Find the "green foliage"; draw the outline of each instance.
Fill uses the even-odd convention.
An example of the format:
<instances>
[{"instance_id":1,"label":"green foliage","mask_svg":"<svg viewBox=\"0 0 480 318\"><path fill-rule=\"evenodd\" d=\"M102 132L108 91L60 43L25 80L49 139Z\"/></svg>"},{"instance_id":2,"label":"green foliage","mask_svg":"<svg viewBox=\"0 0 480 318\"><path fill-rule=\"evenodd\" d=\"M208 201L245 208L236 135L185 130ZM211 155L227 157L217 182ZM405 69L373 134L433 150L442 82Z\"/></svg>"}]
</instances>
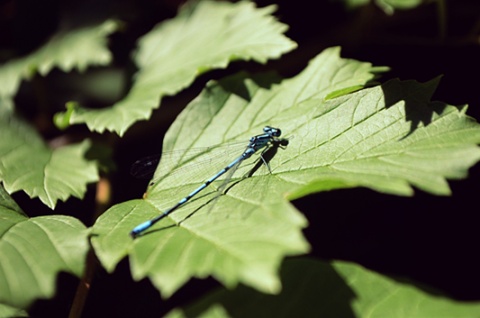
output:
<instances>
[{"instance_id":1,"label":"green foliage","mask_svg":"<svg viewBox=\"0 0 480 318\"><path fill-rule=\"evenodd\" d=\"M158 102L163 96L175 94L192 83L196 76L215 68L225 68L231 60L252 60L263 63L270 59L275 58L295 48L296 44L281 34L288 28L274 19L270 14L275 10L275 5L256 10L250 2L227 3L223 2L199 1L193 11L188 6L174 19L160 24L138 41L139 48L133 57L139 69L135 77L135 82L126 97L110 107L102 109L88 109L78 107L59 116L58 121L73 124L86 123L90 130L101 132L107 130L122 135L135 122L149 118L153 109L158 107Z\"/></svg>"},{"instance_id":2,"label":"green foliage","mask_svg":"<svg viewBox=\"0 0 480 318\"><path fill-rule=\"evenodd\" d=\"M86 270L86 255L91 245L102 266L112 273L120 261L128 257L133 280L149 279L166 299L193 278L213 277L228 289L215 292L190 307L172 312L171 316L207 316L318 315L347 317L388 316L422 317L443 314L469 318L479 304L465 304L424 292L408 283L402 283L345 262L327 263L309 260L284 260L310 252L311 246L302 233L308 221L289 201L332 189L364 187L386 194L411 196L416 188L435 195L451 195L447 180L465 178L469 168L480 160L480 125L466 114L467 107L431 101L440 79L424 82L392 80L374 87L378 75L389 68L340 57L340 47L329 48L313 58L303 71L288 79L269 73L252 75L242 72L208 83L200 95L187 106L171 126L164 139L163 151L173 151L179 157L173 166L162 160L143 198L122 202L111 207L88 228L71 216L53 215L28 218L31 211L23 211L9 195L20 190L52 209L70 197L84 198L88 184L99 180L99 165L84 158L87 150L101 157L86 136L80 143L54 147L13 110L13 100L21 80L31 78L35 71L44 76L55 66L66 72L76 68L81 71L92 65L105 65L111 63L111 54L107 47L107 36L118 28L118 22L108 20L101 24L77 30L61 31L39 49L26 57L8 62L0 67L0 279L0 316L22 316L35 299L53 297L56 278L61 271L80 277ZM91 132L111 131L121 136L137 121L148 119L162 97L175 94L192 83L197 76L213 69L224 68L232 61L243 60L264 63L294 49L297 45L283 34L288 28L272 16L276 6L256 8L253 3L245 1L235 3L201 1L183 8L176 18L162 23L138 40L133 60L138 68L128 95L110 107L92 110L74 102L67 103L65 112L57 114L54 119L56 126L63 129L75 124L85 123ZM231 162L241 152L225 155L223 144L239 142L245 147L250 137L259 134L267 124L281 129L289 145L268 149L262 156L268 163L268 169L257 154L243 162L226 188L222 188L223 179L215 181L200 194L135 240L128 235L136 225L160 214ZM419 3L406 1L382 1L396 8ZM97 205L104 203L97 192ZM319 307L312 313L311 303ZM194 171L201 164L201 174Z\"/></svg>"},{"instance_id":3,"label":"green foliage","mask_svg":"<svg viewBox=\"0 0 480 318\"><path fill-rule=\"evenodd\" d=\"M424 2L426 1L423 0L377 0L377 4L383 8L385 12L389 13L393 13L394 9L411 9L416 7L420 5Z\"/></svg>"},{"instance_id":4,"label":"green foliage","mask_svg":"<svg viewBox=\"0 0 480 318\"><path fill-rule=\"evenodd\" d=\"M5 304L19 308L25 308L38 298L49 298L54 295L56 277L61 270L80 277L84 271L86 254L88 250L87 230L81 222L73 217L57 215L28 218L25 214L8 195L0 185L0 256L0 304Z\"/></svg>"},{"instance_id":5,"label":"green foliage","mask_svg":"<svg viewBox=\"0 0 480 318\"><path fill-rule=\"evenodd\" d=\"M382 9L385 13L390 14L394 13L395 9L399 10L412 9L422 4L425 0L375 0L374 3ZM354 8L362 6L369 4L372 0L337 0L343 2L346 7L350 8Z\"/></svg>"},{"instance_id":6,"label":"green foliage","mask_svg":"<svg viewBox=\"0 0 480 318\"><path fill-rule=\"evenodd\" d=\"M303 154L297 159L305 171L297 176L290 174L288 180L297 186L289 198L298 198L313 192L353 186L365 186L380 192L402 195L413 195L413 190L410 185L438 195L447 195L451 193L446 178L456 179L465 177L469 167L480 159L480 150L476 145L480 140L480 131L477 123L471 118L465 115L466 107L455 107L439 102L431 102L430 98L436 88L438 79L422 84L412 81L403 82L394 80L385 84L326 102L316 100L308 101L299 108L304 112L312 112L313 121L304 124L304 133L299 133L302 137L308 133L315 142L309 148L302 144Z\"/></svg>"},{"instance_id":7,"label":"green foliage","mask_svg":"<svg viewBox=\"0 0 480 318\"><path fill-rule=\"evenodd\" d=\"M241 286L231 291L219 289L211 293L200 300L184 308L176 308L165 317L249 317L253 316L270 317L409 317L415 318L432 317L473 317L472 313L480 311L480 303L459 302L440 296L434 296L408 283L395 280L366 269L358 265L337 261L330 263L309 259L286 260L282 266L281 277L284 287L278 295L266 295L247 287Z\"/></svg>"},{"instance_id":8,"label":"green foliage","mask_svg":"<svg viewBox=\"0 0 480 318\"><path fill-rule=\"evenodd\" d=\"M480 159L480 127L464 114L464 109L429 101L438 81L421 84L411 81L403 82L395 80L379 86L325 101L330 94L367 83L375 69L368 64L339 58L339 48L324 50L300 75L277 84L275 77L252 78L243 73L209 85L204 92L187 107L172 126L165 139L164 150L188 149L244 139L256 134L267 124L282 128L287 138L293 137L288 146L277 151L269 164L272 170L251 168L256 159L248 162L237 171L234 186L216 201L214 187L186 207L171 215L171 219L159 223L152 232L134 241L127 235L134 226L161 213L192 191L234 158L226 158L223 164L210 165L197 179L193 178L191 166L202 160L198 153L192 158L186 153L175 168L181 171L172 174L172 167L165 169L160 165L155 176L156 181L147 191L144 200L134 200L115 206L98 219L93 231L99 235L92 239L97 255L107 269L113 270L117 262L128 253L131 258L132 275L137 280L148 276L164 295L168 296L192 277L214 276L230 288L240 282L267 292L279 292L280 285L275 276L282 258L288 255L304 253L308 245L302 240L301 229L307 224L284 198L297 198L320 191L357 186L369 187L377 191L401 195L413 195L412 185L435 194L446 195L451 192L445 179L465 177L468 168ZM205 155L210 158L223 157L213 149L208 149ZM212 260L198 266L202 258Z\"/></svg>"},{"instance_id":9,"label":"green foliage","mask_svg":"<svg viewBox=\"0 0 480 318\"><path fill-rule=\"evenodd\" d=\"M9 306L4 304L0 304L0 317L28 317L28 313L24 310Z\"/></svg>"},{"instance_id":10,"label":"green foliage","mask_svg":"<svg viewBox=\"0 0 480 318\"><path fill-rule=\"evenodd\" d=\"M0 66L0 100L7 100L15 95L22 79L29 79L37 72L44 76L50 72L52 68L57 67L66 72L70 71L75 68L82 72L90 65L105 65L111 62L111 53L107 47L106 37L118 28L118 23L109 20L97 26L89 27L73 30L61 30L44 45L36 51L25 57L12 60Z\"/></svg>"},{"instance_id":11,"label":"green foliage","mask_svg":"<svg viewBox=\"0 0 480 318\"><path fill-rule=\"evenodd\" d=\"M64 201L71 196L82 198L86 191L86 183L98 181L98 172L95 164L87 161L83 158L84 154L89 147L89 143L86 139L82 144L66 146L51 150L44 142L34 129L24 122L7 114L0 114L0 132L2 138L0 142L0 177L7 192L12 193L23 189L31 198L38 197L46 205L53 209L59 199Z\"/></svg>"},{"instance_id":12,"label":"green foliage","mask_svg":"<svg viewBox=\"0 0 480 318\"><path fill-rule=\"evenodd\" d=\"M148 275L165 296L169 296L193 276L200 277L212 275L228 286L235 286L239 281L267 292L279 292L280 286L276 273L284 256L305 253L309 246L302 237L301 230L307 223L284 198L285 193L294 189L288 179L305 172L296 162L289 160L315 142L314 131L310 131L310 137L299 129L307 124L315 114L316 104L309 109L297 107L312 99L321 100L333 92L364 84L373 77L371 64L349 60L339 58L339 48L333 48L325 51L310 63L309 67L297 77L275 85L276 77L266 76L251 78L243 73L209 85L200 96L185 109L168 132L164 144L165 150L187 149L241 140L261 132L262 127L267 124L283 128L286 134L295 137L285 151L279 150L270 163L272 174L264 169L243 180L230 189L227 194L216 200L213 208L200 210L177 227L147 235L133 242L128 235L129 231L143 220L154 217L175 203L164 198L173 198L177 201L204 182L206 176L213 175L233 159L221 154L222 148L209 149L208 157L227 160L222 163L208 166L203 174L192 180L191 169L186 168L170 176L170 171L160 166L155 177L162 179L147 190L146 200L134 200L115 206L104 214L94 226L94 232L99 235L92 239L97 255L107 269L113 270L117 262L128 252L131 258L133 276L138 280ZM177 224L202 205L206 205L216 196L213 190L171 217ZM192 159L187 153L175 169L193 165L200 156L197 152ZM251 172L253 161L246 163L234 174L240 176ZM205 258L212 260L199 267L199 260ZM171 221L159 225L160 229L172 225ZM183 259L182 269L177 266L179 259ZM302 144L295 144L295 140L302 140ZM171 275L172 270L178 274ZM255 194L252 198L252 188Z\"/></svg>"}]
</instances>

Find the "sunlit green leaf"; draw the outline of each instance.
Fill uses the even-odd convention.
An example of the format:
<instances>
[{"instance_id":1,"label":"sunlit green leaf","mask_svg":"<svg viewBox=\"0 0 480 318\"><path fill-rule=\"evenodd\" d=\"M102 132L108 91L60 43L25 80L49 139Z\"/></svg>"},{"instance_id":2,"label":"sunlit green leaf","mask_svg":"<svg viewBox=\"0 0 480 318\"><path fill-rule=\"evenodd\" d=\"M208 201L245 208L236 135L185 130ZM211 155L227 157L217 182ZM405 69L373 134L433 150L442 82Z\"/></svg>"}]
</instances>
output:
<instances>
[{"instance_id":1,"label":"sunlit green leaf","mask_svg":"<svg viewBox=\"0 0 480 318\"><path fill-rule=\"evenodd\" d=\"M237 153L226 155L223 147L213 148L202 155L197 152L187 165L187 156L176 164L187 167L170 176L170 166L163 164L157 172L156 178L167 174L147 190L146 200L134 200L115 206L100 217L94 228L96 235L92 240L98 256L106 268L111 271L126 254L130 254L132 272L135 280L148 276L167 297L192 277L213 276L230 288L241 282L270 293L281 290L277 275L279 265L285 256L303 253L309 249L301 233L307 222L284 198L285 193L292 189L292 184L284 181L283 176L302 169L289 160L298 157L299 147L307 147L312 141L310 137L298 134L294 127L311 120L315 113L311 110L304 113L301 109L287 120L282 115L292 111L304 101L314 98L322 99L332 93L364 84L374 77L370 64L340 58L338 47L325 51L311 62L308 68L295 78L276 84L279 79L268 74L251 79L245 74L234 76L217 83L211 83L199 97L187 107L170 129L164 142L165 150L197 148L244 140ZM268 124L283 128L286 138L293 138L285 149L277 149L276 154L269 152L271 173L261 164L255 168L254 164L258 156L247 161L236 171L233 186L215 201L216 189L223 181L216 182L200 195L155 228L164 228L184 220L180 225L150 233L133 242L129 235L133 227L170 207L217 172L242 152L250 137L261 133L263 126ZM197 159L206 156L214 159L203 166L200 174L191 169ZM245 174L252 174L250 178L241 179Z\"/></svg>"},{"instance_id":2,"label":"sunlit green leaf","mask_svg":"<svg viewBox=\"0 0 480 318\"><path fill-rule=\"evenodd\" d=\"M435 194L448 195L450 191L446 178L456 179L465 177L469 167L480 159L480 126L465 114L466 108L429 101L438 83L438 79L423 84L412 81L390 81L385 84L333 99L325 99L335 93L348 91L348 87L357 87L373 78L375 69L368 64L339 58L337 47L323 51L300 75L275 84L279 80L269 75L250 78L245 74L230 77L217 83L211 82L201 95L186 108L169 130L164 141L164 150L186 149L215 145L244 140L246 145L249 137L259 134L265 125L279 127L290 141L287 147L273 148L263 156L269 159L270 172L258 157L247 159L236 172L227 192L215 199L222 180L216 181L187 204L156 224L151 231L133 241L127 234L138 224L162 213L195 189L242 153L242 148L235 154L225 155L223 147L203 148L205 153L191 155L185 150L175 166L161 164L157 169L154 180L142 200L131 201L115 206L104 214L93 227L98 236L92 240L98 256L107 269L112 270L121 258L129 253L133 278L149 277L163 295L168 296L192 277L213 276L230 288L241 282L265 292L280 292L280 283L275 275L284 256L306 252L307 246L300 233L306 222L286 200L333 189L363 186L388 194L413 195L413 186ZM201 161L203 165L200 173L195 169Z\"/></svg>"},{"instance_id":3,"label":"sunlit green leaf","mask_svg":"<svg viewBox=\"0 0 480 318\"><path fill-rule=\"evenodd\" d=\"M89 247L87 237L88 232L83 224L72 217L57 215L28 218L8 195L0 184L0 303L18 308L25 308L38 298L49 298L54 295L56 286L56 278L61 271L78 276L82 275L84 269L85 257Z\"/></svg>"},{"instance_id":4,"label":"sunlit green leaf","mask_svg":"<svg viewBox=\"0 0 480 318\"><path fill-rule=\"evenodd\" d=\"M438 83L438 79L422 84L412 81L402 82L395 80L378 87L368 89L324 103L315 100L307 102L297 109L315 109L312 124L300 129L305 132L300 134L313 134L317 141L313 148L304 150L297 163L306 169L303 173L285 175L285 179L297 185L297 189L291 192L290 198L296 198L313 192L345 187L360 186L368 187L377 191L400 195L413 195L413 190L411 185L438 195L450 195L450 190L446 178L457 179L466 177L469 168L480 159L480 149L476 146L480 141L480 127L475 120L465 115L466 106L456 107L439 102L431 102L430 98Z\"/></svg>"},{"instance_id":5,"label":"sunlit green leaf","mask_svg":"<svg viewBox=\"0 0 480 318\"><path fill-rule=\"evenodd\" d=\"M86 141L76 145L72 145L51 149L47 146L36 132L26 123L12 116L6 115L0 115L0 161L0 180L9 194L21 190L25 192L31 197L37 197L45 204L53 209L58 200L65 200L71 196L82 198L86 190L86 184L98 180L98 173L95 163L84 160L84 154L88 150L90 142Z\"/></svg>"},{"instance_id":6,"label":"sunlit green leaf","mask_svg":"<svg viewBox=\"0 0 480 318\"><path fill-rule=\"evenodd\" d=\"M134 58L139 68L134 84L126 97L112 106L104 109L89 109L77 107L75 111L61 114L65 119L57 118L61 122L67 122L71 124L86 123L89 129L100 132L105 130L114 131L121 135L136 121L148 119L153 109L159 107L159 101L163 96L174 94L186 87L199 75L209 70L217 68L225 68L229 62L236 60L252 60L263 63L270 59L276 58L296 47L296 44L284 36L287 26L278 22L271 14L275 9L275 5L262 8L255 8L253 3L243 1L235 3L206 1L199 1L194 10L189 7L183 9L176 18L160 24L139 40L139 47Z\"/></svg>"}]
</instances>

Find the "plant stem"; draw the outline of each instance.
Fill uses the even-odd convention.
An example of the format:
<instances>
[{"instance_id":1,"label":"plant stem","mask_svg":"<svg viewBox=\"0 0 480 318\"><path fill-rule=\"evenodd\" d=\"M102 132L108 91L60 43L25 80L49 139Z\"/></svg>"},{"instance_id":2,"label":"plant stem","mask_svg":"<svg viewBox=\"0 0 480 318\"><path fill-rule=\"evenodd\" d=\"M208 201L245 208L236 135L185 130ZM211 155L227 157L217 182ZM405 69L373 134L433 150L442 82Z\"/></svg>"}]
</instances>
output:
<instances>
[{"instance_id":1,"label":"plant stem","mask_svg":"<svg viewBox=\"0 0 480 318\"><path fill-rule=\"evenodd\" d=\"M94 275L98 266L98 261L91 246L87 255L85 272L78 286L69 315L69 318L80 318L89 292ZM94 219L95 220L106 210L110 203L111 199L111 186L109 181L107 178L101 177L97 185L95 210Z\"/></svg>"}]
</instances>

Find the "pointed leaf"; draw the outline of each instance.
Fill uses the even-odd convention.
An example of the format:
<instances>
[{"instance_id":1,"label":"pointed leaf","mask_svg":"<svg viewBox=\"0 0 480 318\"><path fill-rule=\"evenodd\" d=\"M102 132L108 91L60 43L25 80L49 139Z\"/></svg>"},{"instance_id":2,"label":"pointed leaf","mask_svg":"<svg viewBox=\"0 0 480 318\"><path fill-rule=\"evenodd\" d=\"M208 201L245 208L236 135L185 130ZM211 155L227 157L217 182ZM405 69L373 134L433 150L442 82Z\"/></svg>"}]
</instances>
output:
<instances>
[{"instance_id":1,"label":"pointed leaf","mask_svg":"<svg viewBox=\"0 0 480 318\"><path fill-rule=\"evenodd\" d=\"M165 175L146 191L146 200L134 200L115 206L99 218L94 227L95 236L91 239L98 256L107 270L113 270L117 263L128 253L134 278L139 280L147 275L166 297L192 277L204 277L212 275L230 288L241 282L266 292L279 292L280 286L277 275L279 264L285 256L303 253L309 249L300 231L306 226L306 221L284 198L284 193L293 186L283 180L283 174L293 173L302 166L291 167L287 172L282 166L290 164L290 158L297 158L299 145L305 147L314 142L311 136L297 135L294 128L297 123L301 127L313 112L300 113L304 118L280 121L284 113L292 112L296 104L315 98L323 98L335 92L363 85L373 77L371 64L340 58L338 47L325 51L311 62L308 68L298 76L279 85L271 84L279 80L269 74L251 79L244 73L209 85L201 95L185 109L168 132L163 145L166 150L185 149L185 157L177 163L181 170L170 176L170 165L160 165L155 178ZM240 155L251 136L259 134L266 124L286 128L285 137L293 137L291 144L284 149L276 149L276 153L269 151L263 155L269 158L270 173L256 156L243 164L236 172L227 193L215 199L216 191L223 181L216 182L183 207L158 224L154 230L133 242L129 235L134 226L161 213L181 199ZM187 159L190 148L204 147L241 140L245 140L238 152L226 156L223 147L208 148L208 153L194 153L194 157ZM202 157L214 158L203 166L201 173L194 173L195 161L201 161ZM180 222L180 226L167 227ZM247 179L241 177L251 173Z\"/></svg>"},{"instance_id":2,"label":"pointed leaf","mask_svg":"<svg viewBox=\"0 0 480 318\"><path fill-rule=\"evenodd\" d=\"M55 280L60 271L67 272L80 277L83 273L86 254L88 250L87 231L84 225L72 217L58 215L30 218L26 217L20 209L0 185L0 256L0 303L19 308L25 308L38 298L51 298L54 294L56 285Z\"/></svg>"},{"instance_id":3,"label":"pointed leaf","mask_svg":"<svg viewBox=\"0 0 480 318\"><path fill-rule=\"evenodd\" d=\"M53 150L47 147L35 131L24 122L8 115L0 116L0 161L0 178L7 192L11 193L22 190L32 197L38 197L45 204L53 209L59 199L64 201L71 196L82 198L86 190L86 183L98 181L98 172L95 164L84 159L84 155L90 144L87 140L79 144L62 147Z\"/></svg>"},{"instance_id":4,"label":"pointed leaf","mask_svg":"<svg viewBox=\"0 0 480 318\"><path fill-rule=\"evenodd\" d=\"M232 291L220 289L211 293L199 301L185 308L172 310L166 317L254 317L379 317L407 317L411 318L438 317L454 317L458 318L477 317L480 310L480 302L465 302L457 301L438 295L430 294L416 287L403 282L396 281L355 264L337 261L332 264L320 261L308 259L285 260L281 273L284 288L280 294L275 296L262 294L242 285Z\"/></svg>"},{"instance_id":5,"label":"pointed leaf","mask_svg":"<svg viewBox=\"0 0 480 318\"><path fill-rule=\"evenodd\" d=\"M315 142L308 146L304 142L298 150L302 155L292 164L301 168L293 173L285 173L284 178L293 185L289 198L297 198L315 192L347 187L362 186L382 192L400 195L413 195L412 185L437 195L450 195L450 189L445 178L458 179L466 177L469 168L480 159L480 150L476 144L480 143L480 126L471 118L465 115L466 106L456 107L439 102L431 102L430 98L438 83L438 79L422 84L412 81L401 82L395 79L381 86L365 90L329 101L311 100L296 108L292 112L312 112L312 120L307 124L293 133L300 136L310 135ZM292 120L293 113L288 112L283 115ZM293 142L291 148L298 147Z\"/></svg>"},{"instance_id":6,"label":"pointed leaf","mask_svg":"<svg viewBox=\"0 0 480 318\"><path fill-rule=\"evenodd\" d=\"M108 64L111 60L111 54L107 46L107 36L118 28L118 23L109 19L100 25L71 30L61 30L56 34L44 45L36 51L25 57L12 60L0 66L0 99L14 96L18 89L21 79L30 79L37 70L42 75L49 73L52 68L57 67L66 72L76 68L80 71L85 70L88 65L103 65Z\"/></svg>"},{"instance_id":7,"label":"pointed leaf","mask_svg":"<svg viewBox=\"0 0 480 318\"><path fill-rule=\"evenodd\" d=\"M106 130L113 131L121 135L135 122L149 118L153 109L158 107L159 99L166 95L172 95L191 84L195 77L211 69L224 68L233 60L252 60L263 63L295 48L296 44L283 35L287 27L274 19L271 15L276 7L255 8L253 3L243 1L235 3L206 1L199 1L192 13L189 7L182 10L177 17L159 25L139 40L139 48L134 57L139 69L133 86L126 97L109 108L101 109L88 109L77 106L71 111L58 116L58 121L73 124L86 123L90 130L101 132Z\"/></svg>"}]
</instances>

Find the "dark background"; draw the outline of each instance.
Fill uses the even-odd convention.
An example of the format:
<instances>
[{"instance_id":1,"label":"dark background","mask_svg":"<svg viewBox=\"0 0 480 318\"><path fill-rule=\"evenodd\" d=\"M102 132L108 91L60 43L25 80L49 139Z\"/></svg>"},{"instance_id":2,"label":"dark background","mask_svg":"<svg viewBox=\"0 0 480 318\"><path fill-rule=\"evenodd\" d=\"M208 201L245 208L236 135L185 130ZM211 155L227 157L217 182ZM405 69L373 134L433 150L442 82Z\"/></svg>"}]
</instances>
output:
<instances>
[{"instance_id":1,"label":"dark background","mask_svg":"<svg viewBox=\"0 0 480 318\"><path fill-rule=\"evenodd\" d=\"M479 90L480 58L480 3L476 0L449 1L443 18L435 4L428 4L412 10L398 11L390 17L373 4L350 12L334 1L256 1L260 7L274 3L278 5L277 18L291 27L286 34L300 45L296 50L266 65L242 62L231 64L228 69L210 72L198 78L192 86L173 97L166 97L150 121L135 124L121 140L109 133L93 137L99 145L111 145L117 169L113 177L113 203L140 197L145 187L145 182L132 179L128 173L130 164L140 157L159 152L163 134L184 106L198 94L208 80L222 77L240 70L255 72L274 70L286 77L293 76L302 70L310 60L326 47L342 45L342 56L369 62L377 66L389 66L392 70L381 78L382 83L391 78L413 79L423 82L443 74L440 85L433 99L455 105L470 104L468 114L478 120L480 116ZM366 189L340 190L310 196L293 203L308 217L310 225L304 232L313 247L312 255L321 259L339 259L353 261L379 272L409 279L461 300L480 300L480 261L478 257L478 196L480 181L480 168L479 164L471 169L469 179L451 182L452 197L437 197L417 190L414 197L407 198L383 195ZM159 1L18 1L0 1L0 62L29 53L42 44L62 25L76 26L113 17L125 21L125 28L110 37L110 47L114 55L113 69L129 76L136 70L129 57L137 39L160 21L175 16L179 0ZM213 280L193 280L165 303L147 280L137 283L131 280L127 261L123 260L113 274L108 274L98 268L84 312L84 317L125 316L147 316L152 313L162 314L174 307L195 299L205 291L219 285ZM31 82L24 82L15 101L20 113L31 121L48 141L63 134L51 125L51 115L62 110L66 101L79 98L74 84L62 86L58 95L58 82L68 83L69 75L54 69L46 78L35 77ZM30 310L33 316L64 316L68 314L78 280L63 273L59 279L57 295L53 300L37 301ZM94 189L92 185L85 200L72 199L59 205L55 212L73 215L89 226L93 224ZM52 213L36 200L30 200L20 192L13 196L30 216ZM91 136L84 127L74 127L66 131L72 140ZM87 97L82 101L89 107L102 107L110 104ZM46 109L38 106L46 101L50 107Z\"/></svg>"}]
</instances>

